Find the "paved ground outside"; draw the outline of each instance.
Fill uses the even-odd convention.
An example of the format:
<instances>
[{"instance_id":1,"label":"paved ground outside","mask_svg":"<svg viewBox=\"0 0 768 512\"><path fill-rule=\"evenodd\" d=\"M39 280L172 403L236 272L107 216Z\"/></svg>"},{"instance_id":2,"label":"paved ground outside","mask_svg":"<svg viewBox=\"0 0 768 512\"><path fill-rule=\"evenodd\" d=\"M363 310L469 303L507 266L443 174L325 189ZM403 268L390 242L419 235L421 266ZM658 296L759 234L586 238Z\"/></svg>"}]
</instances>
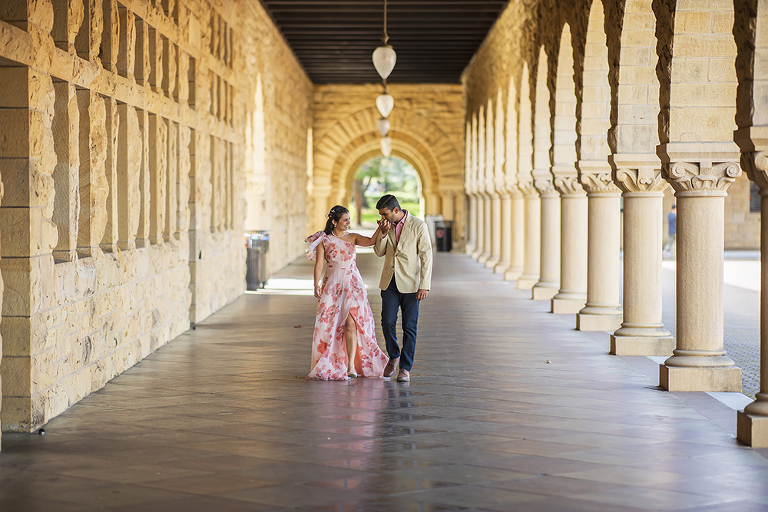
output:
<instances>
[{"instance_id":1,"label":"paved ground outside","mask_svg":"<svg viewBox=\"0 0 768 512\"><path fill-rule=\"evenodd\" d=\"M271 278L269 289L244 296L47 424L46 435L4 434L0 465L0 510L223 511L612 511L668 510L739 511L768 510L768 451L743 447L732 438L735 413L705 393L672 394L662 391L642 368L653 364L648 358L619 358L608 354L601 334L575 332L571 317L547 314L548 303L534 301L464 255L437 253L433 289L422 308L415 364L410 384L368 378L342 382L307 382L310 342L316 303L311 290L311 264L302 258ZM367 251L358 257L377 319L381 304L376 286L381 261Z\"/></svg>"}]
</instances>

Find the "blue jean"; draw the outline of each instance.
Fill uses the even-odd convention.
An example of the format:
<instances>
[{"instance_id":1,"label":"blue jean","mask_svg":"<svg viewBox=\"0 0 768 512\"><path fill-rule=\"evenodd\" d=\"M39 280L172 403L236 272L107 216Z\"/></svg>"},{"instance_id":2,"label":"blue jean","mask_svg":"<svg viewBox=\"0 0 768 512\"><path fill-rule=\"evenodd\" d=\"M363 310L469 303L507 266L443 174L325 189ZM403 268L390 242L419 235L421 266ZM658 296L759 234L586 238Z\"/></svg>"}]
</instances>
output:
<instances>
[{"instance_id":1,"label":"blue jean","mask_svg":"<svg viewBox=\"0 0 768 512\"><path fill-rule=\"evenodd\" d=\"M399 293L394 275L387 289L381 291L382 303L382 328L385 339L388 356L394 358L401 357L399 364L400 368L410 371L413 363L417 333L419 302L416 297L418 293ZM397 342L397 334L396 330L398 314L398 308L402 310L403 340L402 352Z\"/></svg>"}]
</instances>

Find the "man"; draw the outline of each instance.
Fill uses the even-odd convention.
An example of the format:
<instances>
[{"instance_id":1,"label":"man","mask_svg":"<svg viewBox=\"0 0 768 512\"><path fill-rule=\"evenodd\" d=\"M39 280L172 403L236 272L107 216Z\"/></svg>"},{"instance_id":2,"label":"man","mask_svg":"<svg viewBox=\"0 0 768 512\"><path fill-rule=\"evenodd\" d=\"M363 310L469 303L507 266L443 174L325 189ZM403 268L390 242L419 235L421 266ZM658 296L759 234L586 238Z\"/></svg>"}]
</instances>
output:
<instances>
[{"instance_id":1,"label":"man","mask_svg":"<svg viewBox=\"0 0 768 512\"><path fill-rule=\"evenodd\" d=\"M432 268L432 247L428 229L425 222L410 215L408 211L402 210L396 197L392 195L384 195L376 205L381 218L378 222L383 235L375 241L374 251L378 257L384 256L385 260L380 283L382 302L382 328L386 343L386 348L390 359L384 370L384 377L391 377L398 366L397 382L409 382L414 357L417 332L419 302L427 297L430 287ZM399 307L402 311L403 341L402 352L397 342L396 327Z\"/></svg>"},{"instance_id":2,"label":"man","mask_svg":"<svg viewBox=\"0 0 768 512\"><path fill-rule=\"evenodd\" d=\"M676 206L674 203L671 207L671 211L668 215L668 238L667 242L664 247L663 252L665 256L672 257L671 250L676 241Z\"/></svg>"}]
</instances>

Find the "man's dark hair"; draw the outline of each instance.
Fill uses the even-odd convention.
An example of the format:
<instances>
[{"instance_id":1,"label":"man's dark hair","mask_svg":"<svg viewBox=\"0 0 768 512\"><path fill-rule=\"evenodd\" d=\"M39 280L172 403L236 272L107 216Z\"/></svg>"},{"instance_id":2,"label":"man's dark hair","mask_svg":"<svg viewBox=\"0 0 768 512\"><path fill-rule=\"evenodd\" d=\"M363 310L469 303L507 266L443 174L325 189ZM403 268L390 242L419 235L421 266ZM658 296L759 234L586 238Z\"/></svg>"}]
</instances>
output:
<instances>
[{"instance_id":1,"label":"man's dark hair","mask_svg":"<svg viewBox=\"0 0 768 512\"><path fill-rule=\"evenodd\" d=\"M394 195L388 194L379 199L376 205L376 210L385 209L392 210L396 207L402 210L402 208L399 203L397 199Z\"/></svg>"},{"instance_id":2,"label":"man's dark hair","mask_svg":"<svg viewBox=\"0 0 768 512\"><path fill-rule=\"evenodd\" d=\"M672 204L671 209L674 209L672 210L676 209L676 205L674 204Z\"/></svg>"}]
</instances>

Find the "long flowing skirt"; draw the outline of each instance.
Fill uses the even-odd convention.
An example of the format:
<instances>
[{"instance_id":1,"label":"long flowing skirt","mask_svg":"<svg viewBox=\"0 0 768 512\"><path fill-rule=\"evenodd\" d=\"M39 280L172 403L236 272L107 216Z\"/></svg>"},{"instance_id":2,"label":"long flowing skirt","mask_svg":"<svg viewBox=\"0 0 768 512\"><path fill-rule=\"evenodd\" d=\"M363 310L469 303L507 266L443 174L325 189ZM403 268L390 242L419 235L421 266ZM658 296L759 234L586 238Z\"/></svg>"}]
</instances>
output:
<instances>
[{"instance_id":1,"label":"long flowing skirt","mask_svg":"<svg viewBox=\"0 0 768 512\"><path fill-rule=\"evenodd\" d=\"M307 378L322 380L346 380L348 372L346 361L346 345L344 327L347 318L350 314L355 321L357 333L357 347L354 365L357 375L365 377L381 377L388 358L376 343L374 319L362 278L356 266L352 263L346 267L330 264L323 283L323 292L318 306L312 346L312 369Z\"/></svg>"}]
</instances>

